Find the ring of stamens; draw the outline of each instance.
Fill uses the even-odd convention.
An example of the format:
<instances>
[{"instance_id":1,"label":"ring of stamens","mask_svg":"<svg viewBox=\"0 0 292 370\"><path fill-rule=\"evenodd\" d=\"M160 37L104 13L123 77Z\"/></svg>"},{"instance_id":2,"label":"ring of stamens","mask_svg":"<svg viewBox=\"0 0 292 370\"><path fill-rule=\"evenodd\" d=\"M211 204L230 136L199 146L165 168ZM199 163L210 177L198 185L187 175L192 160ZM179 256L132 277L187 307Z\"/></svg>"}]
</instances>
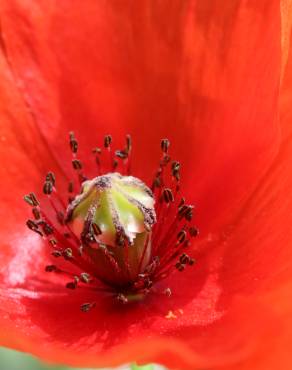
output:
<instances>
[{"instance_id":1,"label":"ring of stamens","mask_svg":"<svg viewBox=\"0 0 292 370\"><path fill-rule=\"evenodd\" d=\"M77 176L77 180L71 180L68 185L67 203L64 199L64 194L59 194L54 174L50 172L46 175L43 187L43 194L47 197L55 215L55 219L49 217L34 193L29 193L23 197L32 210L32 218L27 221L27 227L41 237L48 244L52 255L56 260L56 264L48 264L45 268L46 272L63 274L71 279L64 285L70 290L83 286L89 286L96 291L114 295L119 302L126 303L134 297L143 297L150 291L155 283L167 277L176 270L182 272L189 266L194 265L195 259L186 253L191 244L191 239L198 235L198 229L192 224L194 207L186 202L180 193L180 163L172 160L169 154L170 141L164 138L161 142L162 155L152 183L151 189L156 202L155 207L157 222L152 228L151 239L151 258L147 265L143 266L148 240L146 242L139 263L137 276L125 287L109 283L100 276L96 270L93 262L84 251L87 243L96 243L96 238L101 232L100 227L95 223L91 223L86 234L76 235L71 228L66 215L66 211L74 202L75 197L79 194L82 184L87 178L83 171L82 161L77 157L78 151L78 142L73 132L69 133L69 145L72 155L72 166ZM98 176L110 173L117 172L124 176L129 176L131 172L131 152L132 146L131 137L127 134L125 148L112 151L112 139L111 135L105 135L103 144L103 148L94 148L92 152L95 158ZM117 279L128 272L124 270L113 256L108 247L99 243L99 247ZM123 234L117 234L117 244L124 249L124 254L126 270L128 269L127 256L130 245ZM80 271L78 274L58 268L58 258L64 259ZM86 312L95 307L95 302L81 304L81 311ZM165 295L171 295L171 288L165 288Z\"/></svg>"}]
</instances>

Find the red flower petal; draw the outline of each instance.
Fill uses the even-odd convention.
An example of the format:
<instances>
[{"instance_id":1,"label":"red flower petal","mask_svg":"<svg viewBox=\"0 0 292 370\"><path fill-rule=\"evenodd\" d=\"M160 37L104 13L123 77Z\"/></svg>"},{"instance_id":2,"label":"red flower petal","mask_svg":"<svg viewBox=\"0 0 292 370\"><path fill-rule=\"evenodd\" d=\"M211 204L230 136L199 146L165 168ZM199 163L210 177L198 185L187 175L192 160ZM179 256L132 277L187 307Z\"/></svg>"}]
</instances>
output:
<instances>
[{"instance_id":1,"label":"red flower petal","mask_svg":"<svg viewBox=\"0 0 292 370\"><path fill-rule=\"evenodd\" d=\"M174 152L183 162L190 195L200 206L201 231L205 233L210 224L222 225L239 210L244 200L266 170L278 147L277 100L279 77L279 1L265 1L255 6L252 2L228 2L199 0L184 3L176 2L170 7L167 2L134 4L130 1L119 5L115 3L86 1L73 7L71 2L24 1L12 0L3 3L3 35L8 57L28 105L34 111L39 127L58 160L67 163L64 148L68 148L65 138L70 130L75 130L85 157L101 136L109 131L121 141L121 133L132 133L135 141L136 175L149 178L157 161L159 140L166 135L173 141Z\"/></svg>"},{"instance_id":2,"label":"red flower petal","mask_svg":"<svg viewBox=\"0 0 292 370\"><path fill-rule=\"evenodd\" d=\"M16 202L11 198L21 191L21 169L29 174L24 186L34 186L35 165L39 162L26 159L32 152L18 149L8 157L18 171L15 179L4 184L3 191L13 191L6 200L13 218L8 230L15 255L6 254L1 294L0 343L34 353L49 360L85 366L113 365L134 360L143 362L156 361L174 367L187 369L238 364L257 349L259 342L267 335L279 334L279 313L266 309L276 296L286 300L286 296L276 292L275 275L282 281L291 276L287 248L275 252L274 246L292 241L287 221L291 205L286 199L291 179L287 164L291 148L285 142L268 174L259 182L276 151L278 142L276 119L277 114L280 50L278 2L220 4L216 2L197 1L182 9L149 8L122 5L118 10L106 2L87 2L76 9L64 1L56 8L46 2L13 2L4 3L3 31L7 56L28 106L33 110L37 125L55 153L63 156L61 137L69 128L80 129L80 121L89 130L81 141L94 145L91 136L97 122L104 121L103 127L114 127L113 132L133 131L138 141L141 134L146 142L136 151L139 160L159 136L171 136L179 156L186 160L190 189L199 204L203 234L211 233L202 243L205 250L208 245L217 247L201 258L197 269L168 280L173 292L172 298L151 296L143 303L129 307L117 307L101 298L96 309L86 315L79 313L79 304L96 298L95 293L80 291L68 294L59 285L45 283L37 262L43 255L36 240L17 234L20 217L10 208ZM218 237L216 226L226 223L252 193L248 204L226 235ZM1 84L1 90L10 92L8 102L23 103L10 74ZM32 122L21 107L13 122ZM38 159L45 160L44 146L37 144ZM40 134L27 124L35 139ZM273 280L272 292L266 293L268 284ZM16 146L15 134L8 142ZM23 284L28 273L34 277ZM13 133L7 122L7 135ZM269 343L263 343L262 348L269 348ZM244 295L234 300L234 294ZM7 178L7 170L0 169ZM258 298L259 290L264 297ZM84 59L84 54L92 57Z\"/></svg>"}]
</instances>

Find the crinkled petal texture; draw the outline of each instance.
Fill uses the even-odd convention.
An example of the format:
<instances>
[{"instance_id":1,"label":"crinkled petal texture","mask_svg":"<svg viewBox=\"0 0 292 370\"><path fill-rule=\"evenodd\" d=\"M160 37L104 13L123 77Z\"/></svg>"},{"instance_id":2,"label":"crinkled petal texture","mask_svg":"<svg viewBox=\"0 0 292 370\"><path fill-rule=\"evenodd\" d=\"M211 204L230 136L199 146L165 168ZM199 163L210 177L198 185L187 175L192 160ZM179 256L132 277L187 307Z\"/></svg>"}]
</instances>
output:
<instances>
[{"instance_id":1,"label":"crinkled petal texture","mask_svg":"<svg viewBox=\"0 0 292 370\"><path fill-rule=\"evenodd\" d=\"M35 354L49 361L84 366L112 366L132 361L161 363L176 369L291 369L292 363L288 349L292 338L291 305L288 300L291 289L291 230L289 217L292 209L290 160L292 152L291 135L291 76L289 3L272 0L253 1L249 0L139 1L3 0L0 5L1 27L0 83L1 145L1 227L0 344ZM200 239L192 247L198 262L196 267L181 274L174 274L143 302L122 306L93 291L78 289L72 293L42 272L49 259L40 239L25 230L24 225L28 212L21 202L21 195L38 188L46 171L54 170L61 190L70 171L70 156L65 137L73 129L80 140L81 156L89 173L95 173L88 157L92 148L100 143L103 134L110 133L118 143L126 133L131 133L134 140L133 174L148 181L153 173L158 156L159 140L163 137L170 137L174 154L183 164L184 190L197 207L197 222L201 231ZM96 308L86 314L80 312L79 305L92 300L97 302ZM171 298L160 294L166 287L172 287Z\"/></svg>"}]
</instances>

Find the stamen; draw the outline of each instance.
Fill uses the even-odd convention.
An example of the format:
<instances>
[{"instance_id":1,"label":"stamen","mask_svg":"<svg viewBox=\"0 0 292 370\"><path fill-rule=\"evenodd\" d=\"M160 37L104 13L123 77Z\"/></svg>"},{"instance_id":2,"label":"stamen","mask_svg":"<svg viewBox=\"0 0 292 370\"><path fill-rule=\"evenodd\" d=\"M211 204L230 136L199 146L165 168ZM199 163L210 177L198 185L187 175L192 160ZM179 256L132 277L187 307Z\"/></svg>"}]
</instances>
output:
<instances>
[{"instance_id":1,"label":"stamen","mask_svg":"<svg viewBox=\"0 0 292 370\"><path fill-rule=\"evenodd\" d=\"M46 176L46 182L49 182L53 185L51 186L55 186L56 181L54 173L50 172L48 172Z\"/></svg>"},{"instance_id":2,"label":"stamen","mask_svg":"<svg viewBox=\"0 0 292 370\"><path fill-rule=\"evenodd\" d=\"M91 279L89 274L84 272L85 273L81 273L80 276L80 280L84 283L88 284L89 283Z\"/></svg>"},{"instance_id":3,"label":"stamen","mask_svg":"<svg viewBox=\"0 0 292 370\"><path fill-rule=\"evenodd\" d=\"M80 306L81 311L84 312L88 312L97 305L95 304L97 303L93 302L91 303L85 303Z\"/></svg>"},{"instance_id":4,"label":"stamen","mask_svg":"<svg viewBox=\"0 0 292 370\"><path fill-rule=\"evenodd\" d=\"M191 237L195 237L198 236L199 232L197 231L199 230L194 227L190 227L189 229L189 233Z\"/></svg>"},{"instance_id":5,"label":"stamen","mask_svg":"<svg viewBox=\"0 0 292 370\"><path fill-rule=\"evenodd\" d=\"M170 141L167 139L163 139L161 142L161 148L164 153L167 153L170 145Z\"/></svg>"},{"instance_id":6,"label":"stamen","mask_svg":"<svg viewBox=\"0 0 292 370\"><path fill-rule=\"evenodd\" d=\"M126 151L122 150L117 150L115 153L116 156L121 159L126 159L128 157L128 153Z\"/></svg>"},{"instance_id":7,"label":"stamen","mask_svg":"<svg viewBox=\"0 0 292 370\"><path fill-rule=\"evenodd\" d=\"M62 256L62 251L56 250L57 251L53 251L52 254L53 256L57 258Z\"/></svg>"},{"instance_id":8,"label":"stamen","mask_svg":"<svg viewBox=\"0 0 292 370\"><path fill-rule=\"evenodd\" d=\"M53 239L49 239L49 243L53 246L57 245L57 243L56 239L52 238Z\"/></svg>"},{"instance_id":9,"label":"stamen","mask_svg":"<svg viewBox=\"0 0 292 370\"><path fill-rule=\"evenodd\" d=\"M70 142L70 146L72 153L76 154L78 149L78 143L75 137L73 132L70 132L69 135Z\"/></svg>"},{"instance_id":10,"label":"stamen","mask_svg":"<svg viewBox=\"0 0 292 370\"><path fill-rule=\"evenodd\" d=\"M34 207L33 209L32 207L32 212L36 220L40 220L41 217L40 212L38 208Z\"/></svg>"},{"instance_id":11,"label":"stamen","mask_svg":"<svg viewBox=\"0 0 292 370\"><path fill-rule=\"evenodd\" d=\"M177 237L177 241L180 245L181 244L185 241L187 235L185 230L181 230L178 234Z\"/></svg>"},{"instance_id":12,"label":"stamen","mask_svg":"<svg viewBox=\"0 0 292 370\"><path fill-rule=\"evenodd\" d=\"M176 271L182 272L188 267L195 264L190 247L194 238L198 236L198 230L193 224L194 206L186 203L186 199L180 195L180 163L172 159L169 153L170 141L166 138L160 141L161 157L152 184L152 191L140 180L130 175L131 169L132 139L127 134L123 150L114 148L111 135L106 135L103 140L103 148L97 147L92 150L95 157L98 177L88 181L83 171L83 161L77 157L78 143L73 132L69 132L69 145L72 156L72 165L77 174L79 184L75 190L74 182L68 178L68 195L58 193L54 172L47 172L43 186L43 193L47 196L53 215L42 206L33 192L24 196L24 200L31 208L33 219L27 220L26 224L28 228L42 237L49 247L51 256L55 258L56 264L45 265L45 271L57 273L72 280L63 284L68 290L83 289L93 289L100 294L107 293L123 304L144 298L152 289L153 285ZM96 302L87 302L80 306L81 312L87 312L96 306ZM61 259L69 266L66 271L57 266ZM169 297L172 293L169 287L158 293ZM64 201L70 193L69 201ZM80 191L79 195L73 192ZM154 210L154 198L156 202ZM82 229L80 233L80 222Z\"/></svg>"},{"instance_id":13,"label":"stamen","mask_svg":"<svg viewBox=\"0 0 292 370\"><path fill-rule=\"evenodd\" d=\"M43 188L43 191L45 195L49 195L51 194L53 190L53 186L52 182L48 181L45 181Z\"/></svg>"},{"instance_id":14,"label":"stamen","mask_svg":"<svg viewBox=\"0 0 292 370\"><path fill-rule=\"evenodd\" d=\"M172 192L171 189L165 188L163 191L163 197L165 202L168 203L172 202L174 201L174 197Z\"/></svg>"},{"instance_id":15,"label":"stamen","mask_svg":"<svg viewBox=\"0 0 292 370\"><path fill-rule=\"evenodd\" d=\"M39 206L39 203L34 193L30 193L30 194L24 196L24 200L31 206Z\"/></svg>"},{"instance_id":16,"label":"stamen","mask_svg":"<svg viewBox=\"0 0 292 370\"><path fill-rule=\"evenodd\" d=\"M66 248L63 253L65 259L69 260L70 259L73 257L73 252L71 248Z\"/></svg>"},{"instance_id":17,"label":"stamen","mask_svg":"<svg viewBox=\"0 0 292 370\"><path fill-rule=\"evenodd\" d=\"M48 265L45 267L45 271L48 272L56 272L58 270L56 266L54 265Z\"/></svg>"},{"instance_id":18,"label":"stamen","mask_svg":"<svg viewBox=\"0 0 292 370\"><path fill-rule=\"evenodd\" d=\"M29 229L37 233L41 236L43 236L42 232L38 229L38 224L34 222L35 221L28 219L30 220L27 220L26 224Z\"/></svg>"},{"instance_id":19,"label":"stamen","mask_svg":"<svg viewBox=\"0 0 292 370\"><path fill-rule=\"evenodd\" d=\"M112 139L111 135L106 135L104 138L104 146L105 148L109 148L110 145L112 141Z\"/></svg>"},{"instance_id":20,"label":"stamen","mask_svg":"<svg viewBox=\"0 0 292 370\"><path fill-rule=\"evenodd\" d=\"M171 165L172 173L173 177L178 181L180 180L180 163L176 161L172 162L172 167Z\"/></svg>"},{"instance_id":21,"label":"stamen","mask_svg":"<svg viewBox=\"0 0 292 370\"><path fill-rule=\"evenodd\" d=\"M73 169L76 170L80 170L82 169L82 165L81 161L77 159L73 159L72 161Z\"/></svg>"}]
</instances>

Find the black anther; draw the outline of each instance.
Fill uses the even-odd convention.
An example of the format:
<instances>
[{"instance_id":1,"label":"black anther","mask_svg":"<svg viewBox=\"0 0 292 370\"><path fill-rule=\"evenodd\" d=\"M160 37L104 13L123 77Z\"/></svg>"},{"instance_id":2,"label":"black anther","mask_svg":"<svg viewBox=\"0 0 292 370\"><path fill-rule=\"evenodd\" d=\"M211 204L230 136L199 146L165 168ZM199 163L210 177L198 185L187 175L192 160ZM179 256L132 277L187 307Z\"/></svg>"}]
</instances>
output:
<instances>
[{"instance_id":1,"label":"black anther","mask_svg":"<svg viewBox=\"0 0 292 370\"><path fill-rule=\"evenodd\" d=\"M162 149L163 153L167 153L168 151L168 149L170 145L170 141L167 139L162 139L161 142L161 151Z\"/></svg>"}]
</instances>

